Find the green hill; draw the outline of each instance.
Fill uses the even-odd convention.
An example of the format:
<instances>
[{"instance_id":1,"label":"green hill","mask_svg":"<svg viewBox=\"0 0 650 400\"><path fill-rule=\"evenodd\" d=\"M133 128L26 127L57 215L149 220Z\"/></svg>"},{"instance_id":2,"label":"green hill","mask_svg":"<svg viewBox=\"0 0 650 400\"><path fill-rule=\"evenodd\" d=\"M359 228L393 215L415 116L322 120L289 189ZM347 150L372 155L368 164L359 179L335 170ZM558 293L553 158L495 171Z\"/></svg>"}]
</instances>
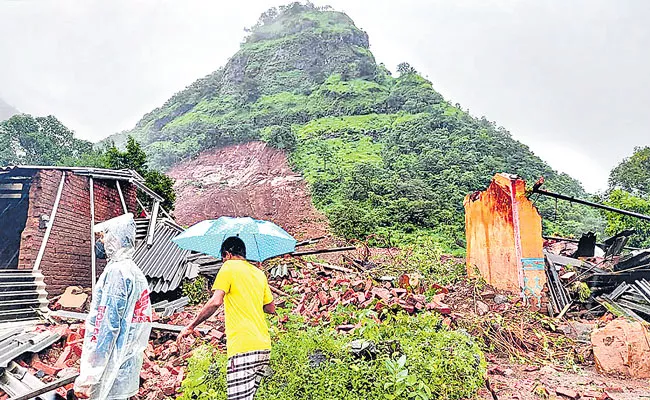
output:
<instances>
[{"instance_id":1,"label":"green hill","mask_svg":"<svg viewBox=\"0 0 650 400\"><path fill-rule=\"evenodd\" d=\"M578 181L556 172L504 129L485 119L472 117L457 104L451 104L435 91L431 83L405 63L399 65L395 77L382 64L378 65L369 49L369 38L346 14L329 9L294 3L264 13L257 24L250 29L238 52L221 68L174 95L162 106L145 115L132 131L113 138L118 141L130 134L145 146L154 167L165 168L209 148L260 139L291 152L292 163L308 179L315 204L329 216L335 230L348 237L361 237L376 232L389 236L394 243L404 243L426 232L445 239L450 246L462 245L463 198L466 193L485 188L495 172L516 173L531 181L541 176L546 178L547 188L580 197L587 196ZM602 229L602 220L595 211L559 204L541 199L537 204L546 217L545 228L548 233L577 234L588 229Z\"/></svg>"}]
</instances>

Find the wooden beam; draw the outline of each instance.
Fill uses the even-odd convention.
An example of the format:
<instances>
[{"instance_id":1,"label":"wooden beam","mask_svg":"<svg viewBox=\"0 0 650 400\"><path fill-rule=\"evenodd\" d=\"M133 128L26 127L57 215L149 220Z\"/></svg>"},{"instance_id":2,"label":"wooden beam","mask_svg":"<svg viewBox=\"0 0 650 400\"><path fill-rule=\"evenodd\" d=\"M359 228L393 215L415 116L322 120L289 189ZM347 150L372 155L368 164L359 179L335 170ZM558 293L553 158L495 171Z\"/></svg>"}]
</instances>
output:
<instances>
[{"instance_id":1,"label":"wooden beam","mask_svg":"<svg viewBox=\"0 0 650 400\"><path fill-rule=\"evenodd\" d=\"M94 289L96 280L96 265L95 242L95 234L94 230L95 226L95 218L94 195L94 180L92 176L89 177L90 197L90 210L91 222L90 226L91 244L91 285L92 293L94 293Z\"/></svg>"},{"instance_id":2,"label":"wooden beam","mask_svg":"<svg viewBox=\"0 0 650 400\"><path fill-rule=\"evenodd\" d=\"M61 310L57 311L53 311L52 314L53 315L60 318L85 321L88 315L87 313L83 313ZM163 323L152 322L152 329L157 330L170 332L179 333L183 330L184 326L179 325L161 324ZM203 328L199 328L196 330L203 333L207 333L210 329Z\"/></svg>"},{"instance_id":3,"label":"wooden beam","mask_svg":"<svg viewBox=\"0 0 650 400\"><path fill-rule=\"evenodd\" d=\"M119 195L124 214L126 214L128 213L128 209L123 194L120 183L119 181L116 181L116 185Z\"/></svg>"},{"instance_id":4,"label":"wooden beam","mask_svg":"<svg viewBox=\"0 0 650 400\"><path fill-rule=\"evenodd\" d=\"M148 210L147 212L146 208L138 198L136 195L136 200L141 209L146 213L148 213Z\"/></svg>"},{"instance_id":5,"label":"wooden beam","mask_svg":"<svg viewBox=\"0 0 650 400\"><path fill-rule=\"evenodd\" d=\"M63 189L65 184L66 172L62 172L62 175L53 207L51 214L49 218L49 222L35 262L33 268L34 271L38 270L44 254L51 231L55 221L56 213L57 213L62 194Z\"/></svg>"},{"instance_id":6,"label":"wooden beam","mask_svg":"<svg viewBox=\"0 0 650 400\"><path fill-rule=\"evenodd\" d=\"M150 246L152 245L154 237L155 227L157 220L160 205L160 201L154 201L153 208L150 218L150 222L147 235L147 245Z\"/></svg>"},{"instance_id":7,"label":"wooden beam","mask_svg":"<svg viewBox=\"0 0 650 400\"><path fill-rule=\"evenodd\" d=\"M347 246L349 247L343 247L327 249L313 250L306 251L302 252L299 252L289 253L293 256L301 256L310 255L321 254L337 252L348 251L356 250L356 247L352 246Z\"/></svg>"}]
</instances>

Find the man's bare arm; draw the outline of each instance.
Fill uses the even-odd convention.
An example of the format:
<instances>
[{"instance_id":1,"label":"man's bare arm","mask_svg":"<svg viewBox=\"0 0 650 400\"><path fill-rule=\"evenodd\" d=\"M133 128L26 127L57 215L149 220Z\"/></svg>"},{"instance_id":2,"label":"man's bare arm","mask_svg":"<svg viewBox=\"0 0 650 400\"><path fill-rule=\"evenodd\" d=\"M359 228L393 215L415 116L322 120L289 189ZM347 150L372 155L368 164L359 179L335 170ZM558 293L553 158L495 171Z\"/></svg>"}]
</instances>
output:
<instances>
[{"instance_id":1,"label":"man's bare arm","mask_svg":"<svg viewBox=\"0 0 650 400\"><path fill-rule=\"evenodd\" d=\"M268 314L275 314L276 312L276 307L273 301L272 302L264 305L263 307L263 311Z\"/></svg>"},{"instance_id":2,"label":"man's bare arm","mask_svg":"<svg viewBox=\"0 0 650 400\"><path fill-rule=\"evenodd\" d=\"M190 323L189 328L193 330L195 328L213 315L223 303L225 292L221 290L215 290L215 292L192 322Z\"/></svg>"}]
</instances>

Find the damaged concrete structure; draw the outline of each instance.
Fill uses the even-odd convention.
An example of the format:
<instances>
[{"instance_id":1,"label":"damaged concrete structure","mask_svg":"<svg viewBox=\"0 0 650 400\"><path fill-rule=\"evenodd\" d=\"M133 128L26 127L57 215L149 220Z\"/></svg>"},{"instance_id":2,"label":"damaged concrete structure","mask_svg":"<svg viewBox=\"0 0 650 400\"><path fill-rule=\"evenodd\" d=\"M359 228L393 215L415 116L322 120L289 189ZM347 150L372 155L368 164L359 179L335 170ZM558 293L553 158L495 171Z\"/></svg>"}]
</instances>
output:
<instances>
[{"instance_id":1,"label":"damaged concrete structure","mask_svg":"<svg viewBox=\"0 0 650 400\"><path fill-rule=\"evenodd\" d=\"M546 281L543 247L541 216L526 195L526 182L511 174L496 174L486 191L467 194L464 203L466 217L467 267L469 276L481 275L488 283L496 288L519 293L530 304L541 307L542 296Z\"/></svg>"}]
</instances>

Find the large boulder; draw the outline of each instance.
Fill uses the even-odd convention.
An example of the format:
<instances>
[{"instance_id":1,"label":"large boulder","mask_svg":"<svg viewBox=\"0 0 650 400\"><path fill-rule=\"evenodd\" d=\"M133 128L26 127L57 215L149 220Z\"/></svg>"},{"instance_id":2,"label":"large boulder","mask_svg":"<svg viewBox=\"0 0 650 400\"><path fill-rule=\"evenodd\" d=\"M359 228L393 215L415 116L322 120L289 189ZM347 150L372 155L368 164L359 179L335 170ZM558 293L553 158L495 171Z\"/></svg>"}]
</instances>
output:
<instances>
[{"instance_id":1,"label":"large boulder","mask_svg":"<svg viewBox=\"0 0 650 400\"><path fill-rule=\"evenodd\" d=\"M637 321L633 321L623 318L619 318L604 326L606 327L592 331L591 339L597 370L601 373L628 376L639 378L650 378L650 335L647 328Z\"/></svg>"}]
</instances>

